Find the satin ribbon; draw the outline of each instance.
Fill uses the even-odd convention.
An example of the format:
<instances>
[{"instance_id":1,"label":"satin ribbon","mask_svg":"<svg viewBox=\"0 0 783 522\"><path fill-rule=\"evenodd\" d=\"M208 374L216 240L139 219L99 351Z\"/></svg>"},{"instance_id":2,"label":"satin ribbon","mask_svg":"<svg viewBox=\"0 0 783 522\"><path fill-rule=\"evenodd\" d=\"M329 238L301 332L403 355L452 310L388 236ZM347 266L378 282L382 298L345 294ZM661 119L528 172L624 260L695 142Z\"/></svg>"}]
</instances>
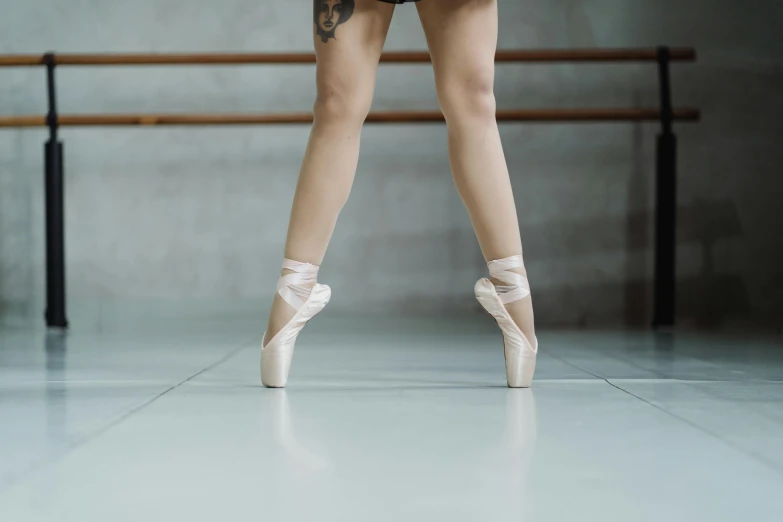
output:
<instances>
[{"instance_id":1,"label":"satin ribbon","mask_svg":"<svg viewBox=\"0 0 783 522\"><path fill-rule=\"evenodd\" d=\"M521 274L509 270L511 269L524 267L522 254L506 258L492 261L487 264L489 269L490 275L495 280L502 281L505 285L496 285L495 288L502 303L507 304L527 297L530 293L529 283L527 277Z\"/></svg>"},{"instance_id":2,"label":"satin ribbon","mask_svg":"<svg viewBox=\"0 0 783 522\"><path fill-rule=\"evenodd\" d=\"M283 269L291 270L293 272L280 277L277 284L277 288L278 292L283 299L297 311L304 305L312 290L312 284L316 283L319 266L287 259L283 260Z\"/></svg>"}]
</instances>

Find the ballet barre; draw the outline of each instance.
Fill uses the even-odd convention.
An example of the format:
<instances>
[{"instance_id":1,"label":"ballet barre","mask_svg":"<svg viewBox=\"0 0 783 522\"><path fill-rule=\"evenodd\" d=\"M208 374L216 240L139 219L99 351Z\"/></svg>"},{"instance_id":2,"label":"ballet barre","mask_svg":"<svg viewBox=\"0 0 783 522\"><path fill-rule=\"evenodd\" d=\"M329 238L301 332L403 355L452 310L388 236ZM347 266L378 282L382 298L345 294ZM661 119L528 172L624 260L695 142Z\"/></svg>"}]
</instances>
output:
<instances>
[{"instance_id":1,"label":"ballet barre","mask_svg":"<svg viewBox=\"0 0 783 522\"><path fill-rule=\"evenodd\" d=\"M59 127L95 127L179 125L183 126L309 124L313 121L313 113L228 114L61 114L57 111L56 67L216 65L257 65L314 64L316 60L314 53L156 53L60 54L50 52L45 54L0 55L0 67L46 67L48 110L46 115L0 116L0 128L48 127L49 137L44 149L46 228L46 323L48 327L67 328L65 278L64 197L63 143L59 139ZM700 120L700 110L692 107L676 108L672 106L670 71L671 62L694 62L697 52L691 48L658 47L637 49L569 49L501 50L496 53L496 63L656 63L658 68L660 102L657 108L592 108L499 110L496 118L501 122L660 122L661 130L657 138L654 294L652 326L658 328L675 326L676 191L677 141L672 125L675 121L695 122ZM436 123L445 121L440 111L385 111L369 113L366 123ZM429 52L383 52L380 63L430 63Z\"/></svg>"},{"instance_id":2,"label":"ballet barre","mask_svg":"<svg viewBox=\"0 0 783 522\"><path fill-rule=\"evenodd\" d=\"M58 126L82 127L87 126L151 126L164 125L173 126L240 125L300 124L309 124L313 122L313 113L246 114L106 114L58 115L56 122ZM662 113L656 109L547 109L541 110L531 109L529 110L501 110L496 113L497 120L501 122L590 122L659 121ZM368 123L437 123L445 121L442 113L434 111L371 112L364 121ZM46 116L13 116L0 118L0 127L44 127L48 125ZM676 121L698 121L700 117L699 110L694 108L673 109L672 118Z\"/></svg>"},{"instance_id":3,"label":"ballet barre","mask_svg":"<svg viewBox=\"0 0 783 522\"><path fill-rule=\"evenodd\" d=\"M288 64L315 64L316 60L314 53L153 53L59 54L46 55L0 55L0 67L23 66L44 66L50 62L58 66L112 66L135 65L235 65ZM564 62L568 63L583 62L658 62L660 53L659 49L542 49L540 50L501 50L496 53L496 62L501 63ZM427 63L431 61L430 54L425 51L405 51L401 52L386 52L381 55L380 63ZM696 61L696 51L691 48L670 48L669 53L669 61Z\"/></svg>"}]
</instances>

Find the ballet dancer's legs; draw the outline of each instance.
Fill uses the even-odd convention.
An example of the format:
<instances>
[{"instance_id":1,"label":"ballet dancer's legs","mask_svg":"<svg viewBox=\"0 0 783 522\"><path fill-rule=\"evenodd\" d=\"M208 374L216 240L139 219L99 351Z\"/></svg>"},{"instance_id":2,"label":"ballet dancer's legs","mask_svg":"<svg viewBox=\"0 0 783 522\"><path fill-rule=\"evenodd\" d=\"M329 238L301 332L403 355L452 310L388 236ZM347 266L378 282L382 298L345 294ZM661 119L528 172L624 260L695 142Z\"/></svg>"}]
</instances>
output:
<instances>
[{"instance_id":1,"label":"ballet dancer's legs","mask_svg":"<svg viewBox=\"0 0 783 522\"><path fill-rule=\"evenodd\" d=\"M314 0L314 43L317 60L317 96L314 108L315 118L296 189L289 225L284 258L320 266L339 214L349 195L358 162L360 132L372 101L377 68L395 5L373 0L355 0L353 8L339 0ZM290 321L296 311L279 294L275 294L264 344ZM280 275L290 274L290 270L284 269Z\"/></svg>"},{"instance_id":2,"label":"ballet dancer's legs","mask_svg":"<svg viewBox=\"0 0 783 522\"><path fill-rule=\"evenodd\" d=\"M447 122L451 169L458 191L468 211L486 262L523 254L515 204L495 115L496 107L493 89L494 81L494 59L497 43L498 19L497 0L424 0L416 4L432 57L439 102ZM530 342L535 343L532 299L528 296L505 305L506 309ZM524 266L518 266L510 271L525 275ZM502 285L505 281L493 280L496 285Z\"/></svg>"}]
</instances>

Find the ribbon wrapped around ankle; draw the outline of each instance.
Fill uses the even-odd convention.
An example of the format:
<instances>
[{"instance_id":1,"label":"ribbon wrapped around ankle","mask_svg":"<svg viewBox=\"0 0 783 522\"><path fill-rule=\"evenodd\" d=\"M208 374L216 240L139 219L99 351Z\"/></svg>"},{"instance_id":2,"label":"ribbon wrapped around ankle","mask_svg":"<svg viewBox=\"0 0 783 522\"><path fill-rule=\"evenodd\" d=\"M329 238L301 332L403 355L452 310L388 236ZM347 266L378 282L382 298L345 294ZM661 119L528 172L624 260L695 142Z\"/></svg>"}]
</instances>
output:
<instances>
[{"instance_id":1,"label":"ribbon wrapped around ankle","mask_svg":"<svg viewBox=\"0 0 783 522\"><path fill-rule=\"evenodd\" d=\"M283 269L287 269L293 272L282 276L278 281L277 288L278 292L283 299L296 310L299 310L304 304L311 293L313 284L317 282L317 274L319 270L319 266L288 259L284 259L283 264Z\"/></svg>"},{"instance_id":2,"label":"ribbon wrapped around ankle","mask_svg":"<svg viewBox=\"0 0 783 522\"><path fill-rule=\"evenodd\" d=\"M506 258L488 262L488 266L491 278L503 282L505 285L494 285L502 304L507 304L527 297L530 293L529 283L527 277L521 274L511 271L511 269L524 267L523 258L520 254Z\"/></svg>"}]
</instances>

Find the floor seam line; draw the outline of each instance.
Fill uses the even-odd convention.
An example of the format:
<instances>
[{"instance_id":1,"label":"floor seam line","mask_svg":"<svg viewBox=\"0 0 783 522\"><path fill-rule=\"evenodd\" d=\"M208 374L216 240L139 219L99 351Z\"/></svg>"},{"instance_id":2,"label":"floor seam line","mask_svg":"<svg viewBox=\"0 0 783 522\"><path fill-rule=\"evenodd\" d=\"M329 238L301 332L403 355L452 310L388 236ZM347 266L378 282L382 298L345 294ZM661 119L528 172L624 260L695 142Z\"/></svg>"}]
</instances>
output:
<instances>
[{"instance_id":1,"label":"floor seam line","mask_svg":"<svg viewBox=\"0 0 783 522\"><path fill-rule=\"evenodd\" d=\"M740 452L740 453L774 471L779 475L783 475L783 469L776 464L765 459L761 456L744 448L697 424L657 405L615 384L605 377L600 376L573 363L564 359L554 356L554 358L574 368L584 372L605 382L614 388L633 397L654 408L684 423L694 429L707 435Z\"/></svg>"},{"instance_id":2,"label":"floor seam line","mask_svg":"<svg viewBox=\"0 0 783 522\"><path fill-rule=\"evenodd\" d=\"M606 378L602 378L605 382L614 388L676 419L684 423L694 429L713 438L738 451L742 454L783 476L783 469L776 464L753 452L747 450L741 446L733 442L722 437L718 434L658 405L615 384Z\"/></svg>"},{"instance_id":3,"label":"floor seam line","mask_svg":"<svg viewBox=\"0 0 783 522\"><path fill-rule=\"evenodd\" d=\"M567 360L553 354L548 354L553 358L563 363L587 374L597 379L602 380L606 380L604 377L600 376L573 363Z\"/></svg>"},{"instance_id":4,"label":"floor seam line","mask_svg":"<svg viewBox=\"0 0 783 522\"><path fill-rule=\"evenodd\" d=\"M249 341L244 341L239 347L235 348L216 361L203 368L151 398L116 417L107 424L67 446L64 452L53 459L32 467L22 474L4 485L0 491L0 495L47 467L53 465L66 457L79 448L94 440L167 394L202 374L226 362L242 351L248 348Z\"/></svg>"},{"instance_id":5,"label":"floor seam line","mask_svg":"<svg viewBox=\"0 0 783 522\"><path fill-rule=\"evenodd\" d=\"M231 359L238 353L246 348L243 342L243 345L234 349L216 361L199 370L191 375L151 398L121 415L111 422L102 428L97 430L79 442L73 449L100 435L104 432L120 423L137 412L145 408L165 395L202 374L210 370Z\"/></svg>"}]
</instances>

